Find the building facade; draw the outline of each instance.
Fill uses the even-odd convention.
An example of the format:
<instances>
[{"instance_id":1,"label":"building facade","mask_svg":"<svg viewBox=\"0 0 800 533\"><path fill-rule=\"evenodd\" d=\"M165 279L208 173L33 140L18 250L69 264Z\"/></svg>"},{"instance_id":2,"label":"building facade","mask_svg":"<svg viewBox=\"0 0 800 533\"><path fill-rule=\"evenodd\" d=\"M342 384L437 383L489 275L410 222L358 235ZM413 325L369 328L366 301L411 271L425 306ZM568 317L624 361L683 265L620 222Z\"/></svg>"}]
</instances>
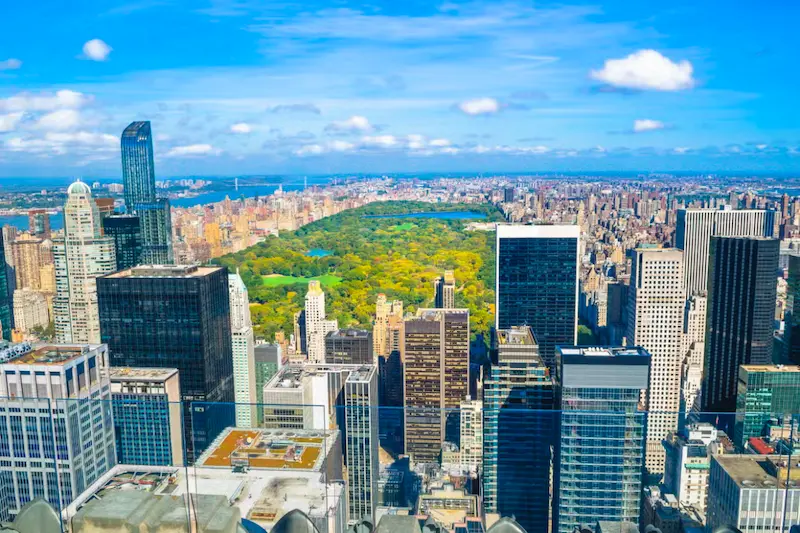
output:
<instances>
[{"instance_id":1,"label":"building facade","mask_svg":"<svg viewBox=\"0 0 800 533\"><path fill-rule=\"evenodd\" d=\"M5 235L0 232L0 332L4 340L10 340L13 327L13 308L11 300L12 296L10 292L9 279L10 270L7 266L6 260L5 241Z\"/></svg>"},{"instance_id":2,"label":"building facade","mask_svg":"<svg viewBox=\"0 0 800 533\"><path fill-rule=\"evenodd\" d=\"M45 330L50 325L49 307L45 295L38 291L30 289L16 289L14 293L13 301L15 330L25 334L31 333L35 329Z\"/></svg>"},{"instance_id":3,"label":"building facade","mask_svg":"<svg viewBox=\"0 0 800 533\"><path fill-rule=\"evenodd\" d=\"M373 365L364 365L350 371L344 383L344 413L345 457L347 466L348 508L349 522L354 523L364 518L373 519L378 502L379 453L378 424L379 415L377 406L378 384L377 368Z\"/></svg>"},{"instance_id":4,"label":"building facade","mask_svg":"<svg viewBox=\"0 0 800 533\"><path fill-rule=\"evenodd\" d=\"M643 348L560 348L557 393L560 409L560 429L557 447L557 469L555 475L554 517L556 522L552 531L571 533L582 524L604 521L639 523L641 498L645 468L645 450L647 418L646 405L651 369L651 356Z\"/></svg>"},{"instance_id":5,"label":"building facade","mask_svg":"<svg viewBox=\"0 0 800 533\"><path fill-rule=\"evenodd\" d=\"M116 258L116 270L124 270L138 265L142 263L142 245L140 221L139 217L134 215L111 215L102 219L102 224L103 230L106 236L113 238Z\"/></svg>"},{"instance_id":6,"label":"building facade","mask_svg":"<svg viewBox=\"0 0 800 533\"><path fill-rule=\"evenodd\" d=\"M328 333L338 329L338 324L336 320L326 320L325 295L319 281L313 280L309 282L308 289L305 299L305 322L307 358L309 362L319 363L325 361L325 337Z\"/></svg>"},{"instance_id":7,"label":"building facade","mask_svg":"<svg viewBox=\"0 0 800 533\"><path fill-rule=\"evenodd\" d=\"M374 356L374 345L371 331L350 328L348 329L338 329L328 333L325 337L325 355L324 362L332 364L357 364L372 365L376 363Z\"/></svg>"},{"instance_id":8,"label":"building facade","mask_svg":"<svg viewBox=\"0 0 800 533\"><path fill-rule=\"evenodd\" d=\"M450 270L446 270L443 276L437 277L434 281L434 308L455 308L455 280L454 271Z\"/></svg>"},{"instance_id":9,"label":"building facade","mask_svg":"<svg viewBox=\"0 0 800 533\"><path fill-rule=\"evenodd\" d=\"M169 266L141 266L98 278L98 290L102 339L109 346L111 366L177 368L184 407L184 438L189 461L209 444L221 430L232 425L234 421L233 405L234 397L230 310L227 269L223 267Z\"/></svg>"},{"instance_id":10,"label":"building facade","mask_svg":"<svg viewBox=\"0 0 800 533\"><path fill-rule=\"evenodd\" d=\"M484 383L483 460L483 493L486 512L497 513L503 516L513 516L530 533L547 533L550 510L550 467L552 459L551 451L555 426L553 409L554 393L552 376L539 355L539 346L529 326L496 330L493 337L491 370Z\"/></svg>"},{"instance_id":11,"label":"building facade","mask_svg":"<svg viewBox=\"0 0 800 533\"><path fill-rule=\"evenodd\" d=\"M501 224L497 226L496 247L496 328L506 329L516 326L531 326L539 344L540 356L552 371L554 367L555 347L559 345L574 345L577 341L578 309L578 277L580 249L580 230L579 226L535 225L530 226Z\"/></svg>"},{"instance_id":12,"label":"building facade","mask_svg":"<svg viewBox=\"0 0 800 533\"><path fill-rule=\"evenodd\" d=\"M712 237L710 249L707 335L702 396L703 410L710 413L735 413L738 371L740 364L771 364L773 351L773 330L777 285L777 272L779 256L779 241L774 239L751 237Z\"/></svg>"},{"instance_id":13,"label":"building facade","mask_svg":"<svg viewBox=\"0 0 800 533\"><path fill-rule=\"evenodd\" d=\"M247 289L241 277L238 273L228 274L232 341L234 389L234 397L236 404L236 426L241 427L255 427L257 423L256 393L255 340L253 330Z\"/></svg>"},{"instance_id":14,"label":"building facade","mask_svg":"<svg viewBox=\"0 0 800 533\"><path fill-rule=\"evenodd\" d=\"M280 345L276 343L274 344L264 344L255 346L254 351L255 389L257 406L256 413L257 423L262 425L264 418L264 385L272 379L282 367L282 351Z\"/></svg>"},{"instance_id":15,"label":"building facade","mask_svg":"<svg viewBox=\"0 0 800 533\"><path fill-rule=\"evenodd\" d=\"M768 435L767 424L772 419L785 421L800 414L800 368L796 366L772 365L740 365L739 370L736 399L736 420L734 428L734 442L743 449L750 438Z\"/></svg>"},{"instance_id":16,"label":"building facade","mask_svg":"<svg viewBox=\"0 0 800 533\"><path fill-rule=\"evenodd\" d=\"M373 333L374 353L376 357L389 357L393 351L399 352L401 348L402 342L404 319L403 312L403 302L399 300L387 301L385 294L379 294L377 297L375 322L373 328Z\"/></svg>"},{"instance_id":17,"label":"building facade","mask_svg":"<svg viewBox=\"0 0 800 533\"><path fill-rule=\"evenodd\" d=\"M40 269L45 263L45 257L43 257L43 241L28 234L21 234L10 244L13 261L16 285L16 289L28 289L41 290L41 283Z\"/></svg>"},{"instance_id":18,"label":"building facade","mask_svg":"<svg viewBox=\"0 0 800 533\"><path fill-rule=\"evenodd\" d=\"M57 511L62 509L117 463L108 368L108 351L105 345L52 345L35 348L22 344L0 353L0 466L0 521L9 521L27 503L38 498L46 499Z\"/></svg>"},{"instance_id":19,"label":"building facade","mask_svg":"<svg viewBox=\"0 0 800 533\"><path fill-rule=\"evenodd\" d=\"M109 371L118 463L130 465L166 466L182 466L184 462L183 430L182 425L183 420L179 378L177 369L113 367Z\"/></svg>"},{"instance_id":20,"label":"building facade","mask_svg":"<svg viewBox=\"0 0 800 533\"><path fill-rule=\"evenodd\" d=\"M102 235L100 216L88 185L81 182L74 182L67 190L68 197L64 210L65 225L63 238L54 239L53 250L56 275L56 291L53 306L56 340L61 343L100 343L100 327L98 312L96 278L115 271L116 261L113 239Z\"/></svg>"},{"instance_id":21,"label":"building facade","mask_svg":"<svg viewBox=\"0 0 800 533\"><path fill-rule=\"evenodd\" d=\"M460 407L460 464L462 469L472 472L477 472L482 468L483 462L483 442L484 438L483 421L483 401L474 399L467 395Z\"/></svg>"},{"instance_id":22,"label":"building facade","mask_svg":"<svg viewBox=\"0 0 800 533\"><path fill-rule=\"evenodd\" d=\"M763 237L773 237L776 220L776 212L763 210L733 210L727 207L722 209L680 209L677 214L676 247L684 252L684 285L687 295L706 292L708 288L708 271L711 236Z\"/></svg>"},{"instance_id":23,"label":"building facade","mask_svg":"<svg viewBox=\"0 0 800 533\"><path fill-rule=\"evenodd\" d=\"M662 441L669 433L677 431L681 402L681 374L683 362L682 343L685 298L684 294L683 251L671 249L637 249L634 254L629 295L627 344L631 346L641 346L651 355L651 367L649 388L650 394L647 445L647 468L652 473L663 473L665 456Z\"/></svg>"}]
</instances>

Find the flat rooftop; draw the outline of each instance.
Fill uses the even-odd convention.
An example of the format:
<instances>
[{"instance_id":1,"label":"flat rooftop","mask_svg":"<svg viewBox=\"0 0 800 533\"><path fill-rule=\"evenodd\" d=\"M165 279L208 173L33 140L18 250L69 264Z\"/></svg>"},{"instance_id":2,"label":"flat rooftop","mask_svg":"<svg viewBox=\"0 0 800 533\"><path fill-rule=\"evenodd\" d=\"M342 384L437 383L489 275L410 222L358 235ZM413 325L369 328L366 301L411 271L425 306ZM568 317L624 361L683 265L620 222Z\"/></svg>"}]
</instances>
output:
<instances>
[{"instance_id":1,"label":"flat rooftop","mask_svg":"<svg viewBox=\"0 0 800 533\"><path fill-rule=\"evenodd\" d=\"M509 329L500 329L496 330L497 337L499 345L536 345L538 344L532 332L531 328L526 326L527 327L513 327Z\"/></svg>"},{"instance_id":2,"label":"flat rooftop","mask_svg":"<svg viewBox=\"0 0 800 533\"><path fill-rule=\"evenodd\" d=\"M715 455L714 458L727 474L739 487L749 489L764 489L787 488L787 477L788 479L788 488L800 490L800 483L798 479L800 475L800 465L794 462L791 466L791 475L787 475L787 457L772 455ZM797 461L796 457L791 461Z\"/></svg>"},{"instance_id":3,"label":"flat rooftop","mask_svg":"<svg viewBox=\"0 0 800 533\"><path fill-rule=\"evenodd\" d=\"M371 333L370 331L360 329L349 328L345 329L339 329L328 333L326 337L350 338L354 338L367 339Z\"/></svg>"},{"instance_id":4,"label":"flat rooftop","mask_svg":"<svg viewBox=\"0 0 800 533\"><path fill-rule=\"evenodd\" d=\"M141 265L104 276L106 278L114 279L123 278L184 278L203 277L222 269L224 267L213 267L189 265Z\"/></svg>"},{"instance_id":5,"label":"flat rooftop","mask_svg":"<svg viewBox=\"0 0 800 533\"><path fill-rule=\"evenodd\" d=\"M148 381L161 382L166 380L172 376L177 374L178 370L174 368L156 368L122 367L110 367L109 374L111 381Z\"/></svg>"},{"instance_id":6,"label":"flat rooftop","mask_svg":"<svg viewBox=\"0 0 800 533\"><path fill-rule=\"evenodd\" d=\"M800 372L800 366L792 365L741 365L741 369L750 372L777 373L796 373Z\"/></svg>"},{"instance_id":7,"label":"flat rooftop","mask_svg":"<svg viewBox=\"0 0 800 533\"><path fill-rule=\"evenodd\" d=\"M324 460L328 455L338 437L338 431L293 430L277 429L247 429L227 428L197 460L197 465L203 467L234 467L239 466L255 469L305 471L320 471Z\"/></svg>"},{"instance_id":8,"label":"flat rooftop","mask_svg":"<svg viewBox=\"0 0 800 533\"><path fill-rule=\"evenodd\" d=\"M650 355L644 348L638 347L620 347L598 346L576 346L572 347L557 347L562 355L567 356L604 357L637 356L650 357Z\"/></svg>"},{"instance_id":9,"label":"flat rooftop","mask_svg":"<svg viewBox=\"0 0 800 533\"><path fill-rule=\"evenodd\" d=\"M377 370L375 366L364 365L351 371L347 377L346 382L350 383L357 382L366 382L370 381L372 377Z\"/></svg>"},{"instance_id":10,"label":"flat rooftop","mask_svg":"<svg viewBox=\"0 0 800 533\"><path fill-rule=\"evenodd\" d=\"M19 355L12 357L6 362L10 364L39 365L61 365L77 358L90 352L99 345L43 345L45 346L32 347L32 349Z\"/></svg>"}]
</instances>

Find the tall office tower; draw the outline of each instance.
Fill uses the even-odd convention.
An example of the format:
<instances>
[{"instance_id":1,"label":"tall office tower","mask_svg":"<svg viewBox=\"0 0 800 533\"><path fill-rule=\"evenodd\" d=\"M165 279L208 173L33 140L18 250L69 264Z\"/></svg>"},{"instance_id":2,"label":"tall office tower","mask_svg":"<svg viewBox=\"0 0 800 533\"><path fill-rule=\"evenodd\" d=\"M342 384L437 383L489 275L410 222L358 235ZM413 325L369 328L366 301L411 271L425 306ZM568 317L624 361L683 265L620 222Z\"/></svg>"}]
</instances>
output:
<instances>
[{"instance_id":1,"label":"tall office tower","mask_svg":"<svg viewBox=\"0 0 800 533\"><path fill-rule=\"evenodd\" d=\"M116 441L117 460L121 464L159 466L183 466L183 448L182 407L178 370L173 368L146 368L112 367L109 372Z\"/></svg>"},{"instance_id":2,"label":"tall office tower","mask_svg":"<svg viewBox=\"0 0 800 533\"><path fill-rule=\"evenodd\" d=\"M681 351L683 360L681 399L683 407L682 411L686 413L699 408L697 402L702 386L702 375L704 362L707 302L705 295L695 294L689 296L685 303L682 343Z\"/></svg>"},{"instance_id":3,"label":"tall office tower","mask_svg":"<svg viewBox=\"0 0 800 533\"><path fill-rule=\"evenodd\" d=\"M460 464L461 468L473 472L477 472L482 469L483 461L483 442L484 438L483 423L483 401L473 399L468 395L460 405Z\"/></svg>"},{"instance_id":4,"label":"tall office tower","mask_svg":"<svg viewBox=\"0 0 800 533\"><path fill-rule=\"evenodd\" d=\"M107 347L103 345L47 345L35 348L24 344L14 346L0 353L0 465L0 521L10 520L26 503L37 498L43 498L59 510L64 509L87 488L116 464L113 418L110 400Z\"/></svg>"},{"instance_id":5,"label":"tall office tower","mask_svg":"<svg viewBox=\"0 0 800 533\"><path fill-rule=\"evenodd\" d=\"M637 249L634 254L628 302L628 317L627 344L631 346L641 346L651 354L650 396L647 443L647 468L650 473L663 473L665 456L661 442L669 433L678 430L681 396L681 375L683 356L681 352L685 298L684 294L683 251L671 249Z\"/></svg>"},{"instance_id":6,"label":"tall office tower","mask_svg":"<svg viewBox=\"0 0 800 533\"><path fill-rule=\"evenodd\" d=\"M797 482L796 469L796 459L787 460L786 456L721 455L713 457L711 463L706 531L714 531L721 526L737 528L743 533L784 532L789 531L789 526L800 523L800 487Z\"/></svg>"},{"instance_id":7,"label":"tall office tower","mask_svg":"<svg viewBox=\"0 0 800 533\"><path fill-rule=\"evenodd\" d=\"M233 359L234 397L236 404L236 426L241 427L255 427L257 422L256 395L256 378L254 348L255 344L247 289L241 277L238 273L228 275Z\"/></svg>"},{"instance_id":8,"label":"tall office tower","mask_svg":"<svg viewBox=\"0 0 800 533\"><path fill-rule=\"evenodd\" d=\"M800 413L800 367L779 365L741 365L739 369L736 404L736 419L734 431L734 442L743 449L750 438L768 435L768 423L773 419L783 422Z\"/></svg>"},{"instance_id":9,"label":"tall office tower","mask_svg":"<svg viewBox=\"0 0 800 533\"><path fill-rule=\"evenodd\" d=\"M30 289L18 289L14 291L13 305L15 330L25 334L30 333L35 329L45 330L50 325L49 308L45 295L41 292Z\"/></svg>"},{"instance_id":10,"label":"tall office tower","mask_svg":"<svg viewBox=\"0 0 800 533\"><path fill-rule=\"evenodd\" d=\"M687 295L706 292L708 288L709 247L712 236L769 237L773 236L777 213L773 211L757 210L733 210L726 208L718 210L710 209L678 209L676 233L676 247L684 252L684 286Z\"/></svg>"},{"instance_id":11,"label":"tall office tower","mask_svg":"<svg viewBox=\"0 0 800 533\"><path fill-rule=\"evenodd\" d=\"M689 425L676 434L671 434L664 442L667 457L665 470L664 485L668 491L676 496L679 503L683 507L695 509L705 516L706 512L708 496L709 472L712 455L725 454L725 447L721 439L727 439L724 433L716 429L713 425L705 423Z\"/></svg>"},{"instance_id":12,"label":"tall office tower","mask_svg":"<svg viewBox=\"0 0 800 533\"><path fill-rule=\"evenodd\" d=\"M515 194L515 189L512 187L508 188L505 188L503 192L504 192L504 203L510 203L514 202Z\"/></svg>"},{"instance_id":13,"label":"tall office tower","mask_svg":"<svg viewBox=\"0 0 800 533\"><path fill-rule=\"evenodd\" d=\"M338 329L338 322L335 320L327 320L325 308L325 295L322 289L319 281L311 280L308 286L308 291L305 298L305 315L307 358L309 362L323 362L325 358L325 336L330 332Z\"/></svg>"},{"instance_id":14,"label":"tall office tower","mask_svg":"<svg viewBox=\"0 0 800 533\"><path fill-rule=\"evenodd\" d=\"M13 327L12 306L12 295L9 290L9 270L7 267L5 256L5 235L0 234L0 333L5 340L10 340Z\"/></svg>"},{"instance_id":15,"label":"tall office tower","mask_svg":"<svg viewBox=\"0 0 800 533\"><path fill-rule=\"evenodd\" d=\"M551 466L551 448L553 444L554 420L553 404L554 398L553 381L549 370L539 355L539 346L529 326L495 330L493 342L491 371L484 383L484 397L483 490L485 511L513 517L530 533L546 533L549 526Z\"/></svg>"},{"instance_id":16,"label":"tall office tower","mask_svg":"<svg viewBox=\"0 0 800 533\"><path fill-rule=\"evenodd\" d=\"M373 353L373 345L372 332L367 330L353 329L338 329L328 333L325 337L325 363L352 364L359 364L372 365L376 363Z\"/></svg>"},{"instance_id":17,"label":"tall office tower","mask_svg":"<svg viewBox=\"0 0 800 533\"><path fill-rule=\"evenodd\" d=\"M262 425L264 418L264 398L263 393L264 387L282 367L283 361L282 350L280 345L276 343L274 344L265 344L257 345L254 350L255 385L256 401L257 405L256 414L257 425Z\"/></svg>"},{"instance_id":18,"label":"tall office tower","mask_svg":"<svg viewBox=\"0 0 800 533\"><path fill-rule=\"evenodd\" d=\"M43 254L42 240L31 236L30 234L22 233L10 245L14 268L16 281L16 289L28 289L41 290L41 282L40 269L44 265L45 261Z\"/></svg>"},{"instance_id":19,"label":"tall office tower","mask_svg":"<svg viewBox=\"0 0 800 533\"><path fill-rule=\"evenodd\" d=\"M777 272L779 257L779 240L760 237L712 237L710 249L707 335L702 395L703 410L709 413L735 413L738 370L739 366L745 364L771 364L773 349L773 325L777 286Z\"/></svg>"},{"instance_id":20,"label":"tall office tower","mask_svg":"<svg viewBox=\"0 0 800 533\"><path fill-rule=\"evenodd\" d=\"M800 364L800 255L789 255L788 270L786 307L784 316L785 322L785 356L794 363Z\"/></svg>"},{"instance_id":21,"label":"tall office tower","mask_svg":"<svg viewBox=\"0 0 800 533\"><path fill-rule=\"evenodd\" d=\"M116 258L116 270L124 270L138 265L142 263L142 245L140 221L139 217L132 215L113 215L102 218L102 225L104 234L109 237L113 238Z\"/></svg>"},{"instance_id":22,"label":"tall office tower","mask_svg":"<svg viewBox=\"0 0 800 533\"><path fill-rule=\"evenodd\" d=\"M402 336L404 320L403 315L403 302L399 300L387 301L385 294L378 294L376 306L376 314L373 332L374 353L377 358L381 356L388 357L395 349L399 352L402 341Z\"/></svg>"},{"instance_id":23,"label":"tall office tower","mask_svg":"<svg viewBox=\"0 0 800 533\"><path fill-rule=\"evenodd\" d=\"M307 352L307 345L306 314L304 309L294 314L294 320L293 327L294 331L295 353L297 355L305 355Z\"/></svg>"},{"instance_id":24,"label":"tall office tower","mask_svg":"<svg viewBox=\"0 0 800 533\"><path fill-rule=\"evenodd\" d=\"M561 533L570 533L582 524L607 521L639 523L641 495L644 474L646 430L648 419L646 407L651 370L651 355L642 348L592 348L570 347L560 349L557 385L561 417L555 478L554 516L557 521L552 530Z\"/></svg>"},{"instance_id":25,"label":"tall office tower","mask_svg":"<svg viewBox=\"0 0 800 533\"><path fill-rule=\"evenodd\" d=\"M436 278L434 282L434 307L437 308L447 308L445 309L455 308L455 282L454 271L450 270L446 270L443 276Z\"/></svg>"},{"instance_id":26,"label":"tall office tower","mask_svg":"<svg viewBox=\"0 0 800 533\"><path fill-rule=\"evenodd\" d=\"M462 400L469 394L469 311L465 309L418 309L416 316L407 319L405 325L404 346L400 353L404 353L405 444L405 453L418 463L437 462L444 440L457 444L460 420L458 409Z\"/></svg>"},{"instance_id":27,"label":"tall office tower","mask_svg":"<svg viewBox=\"0 0 800 533\"><path fill-rule=\"evenodd\" d=\"M116 259L113 239L102 235L100 218L88 184L77 181L67 189L68 198L64 210L65 225L63 238L54 239L53 250L56 274L56 291L53 306L56 339L62 343L100 343L100 326L98 316L96 277L116 271Z\"/></svg>"},{"instance_id":28,"label":"tall office tower","mask_svg":"<svg viewBox=\"0 0 800 533\"><path fill-rule=\"evenodd\" d=\"M132 122L123 132L121 138L122 168L125 202L128 213L138 215L140 219L142 246L142 264L170 264L173 260L170 207L168 199L160 199L156 197L151 125L149 121Z\"/></svg>"},{"instance_id":29,"label":"tall office tower","mask_svg":"<svg viewBox=\"0 0 800 533\"><path fill-rule=\"evenodd\" d=\"M496 303L496 329L506 329L516 326L530 326L539 344L540 357L553 372L554 366L555 347L559 345L574 345L577 341L578 279L580 227L576 226L542 225L525 226L519 225L497 225Z\"/></svg>"},{"instance_id":30,"label":"tall office tower","mask_svg":"<svg viewBox=\"0 0 800 533\"><path fill-rule=\"evenodd\" d=\"M345 447L347 470L348 504L349 522L354 523L364 518L373 519L378 502L379 455L378 420L379 415L377 407L378 383L377 371L375 365L364 365L350 371L344 383L344 418L346 446Z\"/></svg>"},{"instance_id":31,"label":"tall office tower","mask_svg":"<svg viewBox=\"0 0 800 533\"><path fill-rule=\"evenodd\" d=\"M174 266L141 266L97 278L102 340L109 345L112 366L177 368L184 407L184 427L187 458L192 461L225 428L234 424L232 404L234 398L230 311L227 268L220 267Z\"/></svg>"},{"instance_id":32,"label":"tall office tower","mask_svg":"<svg viewBox=\"0 0 800 533\"><path fill-rule=\"evenodd\" d=\"M29 232L33 235L37 237L48 239L50 238L51 231L50 216L46 210L42 209L30 209L28 213Z\"/></svg>"}]
</instances>

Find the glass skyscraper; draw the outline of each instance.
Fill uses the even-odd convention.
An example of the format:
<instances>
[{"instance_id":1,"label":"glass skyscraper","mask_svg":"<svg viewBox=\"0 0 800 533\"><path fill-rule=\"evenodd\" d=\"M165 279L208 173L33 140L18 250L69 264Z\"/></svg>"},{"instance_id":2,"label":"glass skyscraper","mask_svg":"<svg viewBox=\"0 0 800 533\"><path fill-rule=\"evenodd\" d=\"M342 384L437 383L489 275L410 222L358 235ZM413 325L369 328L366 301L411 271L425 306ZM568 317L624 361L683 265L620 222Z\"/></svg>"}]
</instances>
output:
<instances>
[{"instance_id":1,"label":"glass skyscraper","mask_svg":"<svg viewBox=\"0 0 800 533\"><path fill-rule=\"evenodd\" d=\"M141 266L108 275L97 279L100 320L101 340L109 346L111 366L178 368L184 410L185 441L189 460L194 457L193 450L199 453L226 427L233 425L233 404L213 405L209 402L234 402L232 341L227 269L222 267L170 266Z\"/></svg>"},{"instance_id":2,"label":"glass skyscraper","mask_svg":"<svg viewBox=\"0 0 800 533\"><path fill-rule=\"evenodd\" d=\"M528 533L547 533L550 507L550 471L554 424L553 402L554 398L553 382L549 371L539 356L539 347L529 327L496 330L493 338L492 367L484 385L483 466L484 470L483 493L486 512L515 517Z\"/></svg>"},{"instance_id":3,"label":"glass skyscraper","mask_svg":"<svg viewBox=\"0 0 800 533\"><path fill-rule=\"evenodd\" d=\"M10 340L13 326L12 319L12 303L9 288L9 270L6 263L5 256L5 241L3 233L0 231L0 326L2 329L2 337L6 340Z\"/></svg>"},{"instance_id":4,"label":"glass skyscraper","mask_svg":"<svg viewBox=\"0 0 800 533\"><path fill-rule=\"evenodd\" d=\"M651 356L642 348L604 348L562 347L558 350L557 396L560 407L560 437L556 443L557 457L555 463L554 532L571 533L579 526L604 521L639 523L641 495L645 466L646 406Z\"/></svg>"},{"instance_id":5,"label":"glass skyscraper","mask_svg":"<svg viewBox=\"0 0 800 533\"><path fill-rule=\"evenodd\" d=\"M578 275L580 226L548 225L497 225L496 296L496 328L506 329L516 326L530 326L539 344L540 357L553 372L556 345L574 345L577 340Z\"/></svg>"},{"instance_id":6,"label":"glass skyscraper","mask_svg":"<svg viewBox=\"0 0 800 533\"><path fill-rule=\"evenodd\" d=\"M737 395L736 420L734 430L735 444L743 449L749 438L762 436L768 434L766 424L772 419L788 419L800 413L800 367L777 365L741 365L739 369Z\"/></svg>"},{"instance_id":7,"label":"glass skyscraper","mask_svg":"<svg viewBox=\"0 0 800 533\"><path fill-rule=\"evenodd\" d=\"M141 264L142 260L141 231L139 217L132 215L112 215L102 219L102 226L105 235L113 238L116 257L116 262L117 270L123 270Z\"/></svg>"},{"instance_id":8,"label":"glass skyscraper","mask_svg":"<svg viewBox=\"0 0 800 533\"><path fill-rule=\"evenodd\" d=\"M122 169L125 201L127 213L138 215L141 229L142 247L142 264L171 264L173 260L170 205L167 199L156 198L154 162L151 125L149 121L138 121L130 124L123 132L121 138Z\"/></svg>"}]
</instances>

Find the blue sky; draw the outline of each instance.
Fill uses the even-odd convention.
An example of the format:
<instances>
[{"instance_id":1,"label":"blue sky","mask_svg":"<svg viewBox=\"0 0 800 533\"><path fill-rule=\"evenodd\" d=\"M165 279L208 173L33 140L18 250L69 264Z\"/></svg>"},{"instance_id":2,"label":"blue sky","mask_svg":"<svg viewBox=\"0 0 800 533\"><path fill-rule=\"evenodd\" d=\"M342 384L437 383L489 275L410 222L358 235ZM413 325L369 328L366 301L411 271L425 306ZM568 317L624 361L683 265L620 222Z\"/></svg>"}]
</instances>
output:
<instances>
[{"instance_id":1,"label":"blue sky","mask_svg":"<svg viewBox=\"0 0 800 533\"><path fill-rule=\"evenodd\" d=\"M476 171L685 170L791 172L800 171L800 71L799 2L704 1L569 3L496 1L460 2L375 1L370 3L262 0L154 0L66 2L45 0L5 5L0 23L0 176L119 176L118 135L132 120L152 120L159 176L209 174Z\"/></svg>"}]
</instances>

